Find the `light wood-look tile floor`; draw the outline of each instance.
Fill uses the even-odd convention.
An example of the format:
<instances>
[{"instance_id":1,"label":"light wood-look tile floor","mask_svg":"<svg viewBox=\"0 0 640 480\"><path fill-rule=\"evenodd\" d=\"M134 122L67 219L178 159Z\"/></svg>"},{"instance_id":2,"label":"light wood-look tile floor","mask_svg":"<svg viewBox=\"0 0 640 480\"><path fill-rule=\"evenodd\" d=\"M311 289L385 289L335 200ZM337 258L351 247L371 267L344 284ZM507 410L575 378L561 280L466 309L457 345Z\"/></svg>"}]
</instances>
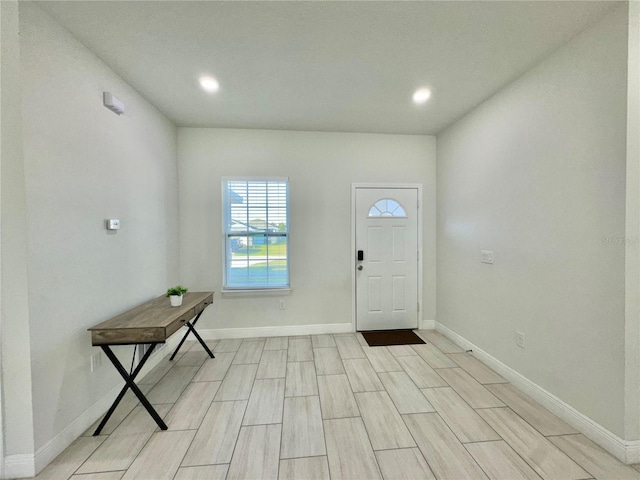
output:
<instances>
[{"instance_id":1,"label":"light wood-look tile floor","mask_svg":"<svg viewBox=\"0 0 640 480\"><path fill-rule=\"evenodd\" d=\"M434 331L420 331L427 345L369 348L360 334L345 334L256 339L209 341L217 357L210 360L195 341L184 346L181 357L171 362L166 358L139 383L170 429L162 432L129 392L100 437L92 437L93 426L39 474L38 479L110 480L129 479L392 479L640 479L640 466L626 466L511 385L489 368Z\"/></svg>"}]
</instances>

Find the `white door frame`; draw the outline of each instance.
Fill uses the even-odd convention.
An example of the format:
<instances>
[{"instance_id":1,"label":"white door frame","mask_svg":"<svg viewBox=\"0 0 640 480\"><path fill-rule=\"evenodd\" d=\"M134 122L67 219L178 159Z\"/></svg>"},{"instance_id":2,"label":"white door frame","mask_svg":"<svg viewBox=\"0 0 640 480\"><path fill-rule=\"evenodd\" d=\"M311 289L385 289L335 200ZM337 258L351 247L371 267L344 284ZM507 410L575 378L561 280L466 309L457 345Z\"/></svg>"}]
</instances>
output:
<instances>
[{"instance_id":1,"label":"white door frame","mask_svg":"<svg viewBox=\"0 0 640 480\"><path fill-rule=\"evenodd\" d=\"M417 287L418 309L418 329L422 328L423 320L423 250L423 216L422 218L423 189L422 184L373 183L352 183L351 194L351 248L350 263L352 283L352 331L356 332L356 315L357 311L356 284L356 190L363 188L373 188L377 189L381 188L394 189L417 189L418 203L418 267L417 271L418 283Z\"/></svg>"}]
</instances>

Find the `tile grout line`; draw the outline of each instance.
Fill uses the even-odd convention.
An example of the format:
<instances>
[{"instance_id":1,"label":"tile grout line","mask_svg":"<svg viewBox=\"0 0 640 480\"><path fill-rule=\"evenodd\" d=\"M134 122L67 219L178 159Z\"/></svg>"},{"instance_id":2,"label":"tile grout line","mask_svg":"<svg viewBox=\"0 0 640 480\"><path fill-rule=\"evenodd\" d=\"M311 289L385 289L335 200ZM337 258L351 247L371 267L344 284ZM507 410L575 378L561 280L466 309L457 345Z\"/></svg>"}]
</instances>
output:
<instances>
[{"instance_id":1,"label":"tile grout line","mask_svg":"<svg viewBox=\"0 0 640 480\"><path fill-rule=\"evenodd\" d=\"M110 434L106 435L99 435L99 437L105 436L103 441L98 445L96 447L80 464L73 472L68 478L70 478L78 472L82 467L101 445L103 445L106 440L110 438L113 433L133 412L140 404L139 399L132 409L118 424ZM156 382L151 385L153 385L149 390L149 392L155 388L160 381L176 364L172 364L165 374ZM139 454L139 452L134 459L125 471L128 469L135 460ZM106 412L100 416L99 420L101 422ZM165 358L169 356L169 352L165 357ZM94 437L91 434L90 437ZM150 370L152 371L148 373L150 373L154 370ZM92 426L96 423L94 422ZM105 426L106 428L106 423ZM119 471L121 470L116 470Z\"/></svg>"},{"instance_id":2,"label":"tile grout line","mask_svg":"<svg viewBox=\"0 0 640 480\"><path fill-rule=\"evenodd\" d=\"M418 445L419 445L405 421L404 415L401 415L403 422L414 440L419 450L432 471L433 475L437 477L433 468L429 463L428 460ZM426 413L429 414L434 414L438 416L444 425L455 438L462 446L464 449L464 445L453 431L448 424L440 414L441 413L437 412ZM490 478L470 453L468 453L473 461L487 477L488 480ZM417 415L415 414L405 414L408 415Z\"/></svg>"},{"instance_id":3,"label":"tile grout line","mask_svg":"<svg viewBox=\"0 0 640 480\"><path fill-rule=\"evenodd\" d=\"M67 480L71 478L78 471L101 445L106 441L109 436L107 435L105 439L98 445L89 454L71 474L67 479ZM38 475L34 476L37 478Z\"/></svg>"},{"instance_id":4,"label":"tile grout line","mask_svg":"<svg viewBox=\"0 0 640 480\"><path fill-rule=\"evenodd\" d=\"M435 411L434 413L440 418L444 425L451 433L456 439L465 449L465 451L469 452L468 451L464 445L460 440L459 438L451 428L444 418L440 414L435 407L433 407ZM417 446L418 445L419 445L408 426L403 415L401 415L402 420L412 437ZM487 477L488 479L489 477L486 472L482 468L475 459L470 453L468 453L471 458L473 461ZM435 477L435 471L434 471L432 466L429 463L426 457L422 452L422 451L418 446L418 449L422 455L424 457L425 461L431 470ZM451 388L464 402L464 398L463 398L457 393L454 388L450 386L447 388ZM424 358L420 357L424 362L428 364L428 363ZM438 350L439 350L437 346L435 344L431 344ZM426 397L422 391L422 389L418 388L421 393ZM441 377L444 382L448 384L448 382L444 379ZM435 368L432 367L433 370L438 374ZM497 434L497 431L496 433L501 439L502 437L501 436ZM423 339L426 343L426 341L423 337ZM468 406L468 404L465 400L465 402ZM439 387L442 388L446 388L444 387ZM469 407L471 408L470 404ZM412 379L411 379L412 381L414 380Z\"/></svg>"},{"instance_id":5,"label":"tile grout line","mask_svg":"<svg viewBox=\"0 0 640 480\"><path fill-rule=\"evenodd\" d=\"M364 359L371 367L376 377L384 388L378 392L384 392L391 398L391 402L394 409L400 416L403 420L403 424L408 431L416 446L414 447L393 448L374 450L372 443L371 436L362 417L362 413L359 405L356 399L356 406L360 415L334 418L329 419L324 417L322 410L322 404L319 385L319 377L326 376L346 375L351 395L356 398L353 390L353 385L345 367L345 359L342 357L335 341L336 334L329 334L334 342L336 346L322 347L313 347L313 336L305 336L300 338L306 339L309 338L311 355L312 359L310 360L313 364L313 377L316 383L317 394L292 396L288 397L285 395L282 402L282 421L278 423L269 423L253 425L244 425L243 423L246 417L250 398L255 391L255 384L257 380L257 370L265 354L266 339L263 339L262 350L260 354L260 359L257 364L256 373L253 377L251 387L242 416L239 429L233 447L230 459L228 463L223 463L196 465L189 465L189 467L220 465L227 465L227 477L237 451L240 434L243 428L247 427L280 425L280 442L277 461L277 473L280 474L280 463L284 460L295 460L305 458L320 458L325 457L329 466L329 453L327 447L327 434L325 426L325 422L335 420L355 419L359 418L361 423L365 428L368 444L374 456L378 473L383 474L376 453L377 452L411 449L417 448L426 464L434 474L433 469L422 452L411 431L407 426L405 417L408 415L420 415L434 413L442 420L444 426L453 434L456 439L464 448L466 453L472 458L474 462L483 473L488 474L471 453L468 447L469 445L502 442L519 458L527 465L535 471L535 465L530 464L513 446L494 430L492 426L488 425L495 433L500 440L483 440L464 442L457 436L451 427L442 416L439 411L431 412L420 412L403 414L399 412L398 407L389 394L387 387L380 379L380 373L391 373L395 372L376 372L371 362L357 336L354 337L365 355ZM324 455L313 455L302 457L282 458L283 433L285 405L288 398L303 398L305 397L318 397L318 404L320 407L320 418L323 430L324 449L325 451ZM517 412L509 405L473 408L466 399L461 396L451 385L446 386L430 387L423 389L418 386L415 381L407 372L402 364L399 365L403 368L397 372L403 373L409 377L414 387L418 389L428 402L429 400L422 390L428 390L438 388L451 388L474 413L482 418L485 423L488 423L478 413L483 410L502 409L507 408L519 419L525 424L530 427L557 451L563 455L575 465L582 469L589 475L592 473L580 462L576 460L554 444L550 439L561 437L568 437L582 435L580 432L561 434L545 435ZM236 350L232 352L214 352L217 353L234 353L231 362L221 380L207 381L193 381L198 372L206 365L207 357L201 365L196 365L178 366L178 362L194 347L195 343L181 354L179 358L169 364L170 365L166 372L155 382L150 385L149 392L156 388L167 375L177 368L193 368L197 367L196 371L185 387L179 394L175 402L151 404L155 407L159 405L172 405L165 416L169 415L185 397L185 393L189 385L203 383L214 383L219 382L219 389L223 382L230 378L231 365L256 365L256 363L244 364L234 364L233 361L237 358L238 352L247 339L243 339ZM317 348L335 348L338 352L338 357L344 372L322 375L318 375L317 370L317 360L314 350ZM194 432L190 442L180 460L174 476L182 468L188 467L181 465L188 452L191 448L194 440L201 428L208 412L209 412L215 403L226 402L221 400L216 402L215 398L218 392L217 390L216 393L206 409L205 413L200 420L197 428L191 428L175 430L167 430L167 432ZM130 412L116 425L111 433L107 435L100 435L105 438L80 462L78 467L67 478L69 479L75 475L79 475L77 472L85 465L88 460L113 434L133 413L140 405L137 401ZM124 475L130 470L132 465L139 459L141 454L149 445L152 438L158 433L164 432L154 425L153 430L140 449L125 470L106 470L92 473L100 474L114 472L125 472ZM500 382L482 383L464 368L458 364L456 367L442 367L434 368L423 358L419 355L416 355L425 363L439 376L438 371L446 369L459 368L465 372L483 387L488 390L487 385L513 385L509 382ZM285 377L279 377L271 379L259 379L262 380L278 380L283 379L285 386L285 394L286 390L287 373L289 372L289 363L303 363L301 362L289 362L288 359L289 348L282 349L270 350L269 351L287 351L287 358L285 370ZM427 342L448 358L452 355L457 354L463 354L466 352L457 352L448 354L441 351L436 345L431 342ZM526 399L531 401L538 405L539 404L522 392ZM398 357L387 349L387 352L397 361ZM499 401L504 402L502 398L490 391ZM349 333L338 335L345 337L353 335ZM81 435L81 437L88 437L91 435ZM164 358L168 357L171 353L170 351ZM290 337L286 337L288 342L290 341ZM231 400L234 402L240 401L238 400ZM164 368L161 364L158 367ZM212 351L216 348L212 346ZM366 392L357 392L360 393L368 393ZM331 475L330 468L329 475Z\"/></svg>"},{"instance_id":6,"label":"tile grout line","mask_svg":"<svg viewBox=\"0 0 640 480\"><path fill-rule=\"evenodd\" d=\"M509 442L500 435L498 435L502 440L519 458L535 472L535 474L542 478L542 477L536 470L535 465L533 465L524 458ZM464 445L467 450L472 457L473 457L466 446L467 445ZM498 408L511 408L507 406L505 407L495 407ZM475 461L475 456L474 459Z\"/></svg>"},{"instance_id":7,"label":"tile grout line","mask_svg":"<svg viewBox=\"0 0 640 480\"><path fill-rule=\"evenodd\" d=\"M511 411L527 425L529 426L543 438L551 447L555 449L563 455L570 461L589 474L595 477L587 468L577 461L571 457L561 449L554 444L541 432L520 415L508 405L505 406L511 410Z\"/></svg>"},{"instance_id":8,"label":"tile grout line","mask_svg":"<svg viewBox=\"0 0 640 480\"><path fill-rule=\"evenodd\" d=\"M228 477L230 469L233 462L241 432L243 427L244 420L248 409L249 402L255 383L255 377L257 373L257 368L255 374L254 374L250 392L248 398L245 400L232 400L233 402L240 401L246 401L242 417L240 421L238 432L235 440L233 449L231 455L229 459L229 466L227 472ZM233 364L230 364L229 369L226 371L228 372Z\"/></svg>"},{"instance_id":9,"label":"tile grout line","mask_svg":"<svg viewBox=\"0 0 640 480\"><path fill-rule=\"evenodd\" d=\"M467 445L463 443L462 445L465 450L469 456L475 463L478 467L485 475L489 480L491 478L487 471L485 470L471 453L466 446Z\"/></svg>"}]
</instances>

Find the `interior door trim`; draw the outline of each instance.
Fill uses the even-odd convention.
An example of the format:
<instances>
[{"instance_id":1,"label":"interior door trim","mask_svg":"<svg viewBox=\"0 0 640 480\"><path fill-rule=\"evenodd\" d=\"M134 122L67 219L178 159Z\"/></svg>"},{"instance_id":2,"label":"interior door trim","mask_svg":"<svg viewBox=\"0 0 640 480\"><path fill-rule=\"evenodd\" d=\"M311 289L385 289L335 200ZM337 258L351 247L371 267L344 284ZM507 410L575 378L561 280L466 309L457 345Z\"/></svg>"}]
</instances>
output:
<instances>
[{"instance_id":1,"label":"interior door trim","mask_svg":"<svg viewBox=\"0 0 640 480\"><path fill-rule=\"evenodd\" d=\"M418 328L422 328L423 322L423 257L423 217L422 213L423 209L423 184L376 183L352 183L351 188L351 244L350 263L349 267L351 272L352 286L352 316L351 321L352 327L352 331L356 332L356 312L357 312L356 281L356 189L378 189L382 188L395 189L417 189L418 207L418 270L417 274L418 278Z\"/></svg>"}]
</instances>

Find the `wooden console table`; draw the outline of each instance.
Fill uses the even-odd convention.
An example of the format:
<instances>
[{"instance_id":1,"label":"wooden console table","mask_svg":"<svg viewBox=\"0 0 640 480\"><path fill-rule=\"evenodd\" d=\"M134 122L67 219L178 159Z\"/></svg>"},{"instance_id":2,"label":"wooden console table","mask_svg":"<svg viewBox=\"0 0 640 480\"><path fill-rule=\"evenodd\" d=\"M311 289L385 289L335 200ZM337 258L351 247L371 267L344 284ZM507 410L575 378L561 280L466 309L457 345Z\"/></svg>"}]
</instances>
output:
<instances>
[{"instance_id":1,"label":"wooden console table","mask_svg":"<svg viewBox=\"0 0 640 480\"><path fill-rule=\"evenodd\" d=\"M92 336L92 345L101 347L125 381L125 385L95 431L94 436L98 436L129 388L131 389L162 430L166 430L167 426L137 386L134 381L157 344L165 343L168 338L185 325L188 329L170 359L172 361L189 334L193 334L211 358L216 358L195 329L195 325L206 307L213 303L213 292L184 293L182 307L171 307L169 299L163 295L88 329ZM111 345L150 344L151 346L133 371L127 372L109 346Z\"/></svg>"}]
</instances>

